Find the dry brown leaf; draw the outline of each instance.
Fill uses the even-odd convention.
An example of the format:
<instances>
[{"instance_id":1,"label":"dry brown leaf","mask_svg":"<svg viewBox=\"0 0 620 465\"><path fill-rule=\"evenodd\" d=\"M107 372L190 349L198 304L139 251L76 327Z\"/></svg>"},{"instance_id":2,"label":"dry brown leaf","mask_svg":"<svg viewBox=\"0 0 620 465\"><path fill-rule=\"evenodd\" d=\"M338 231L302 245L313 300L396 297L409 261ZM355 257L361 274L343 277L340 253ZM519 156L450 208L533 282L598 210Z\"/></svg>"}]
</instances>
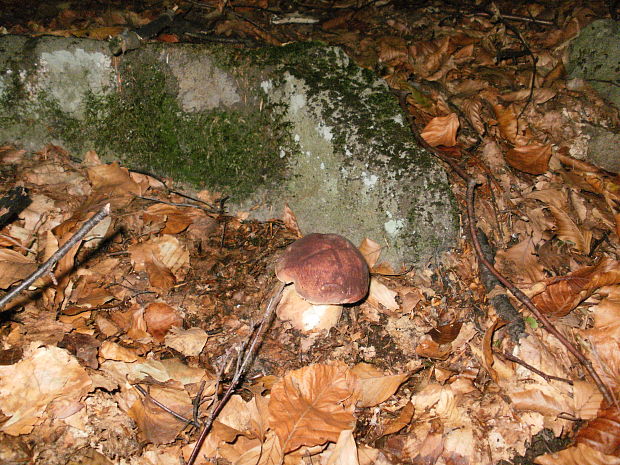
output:
<instances>
[{"instance_id":1,"label":"dry brown leaf","mask_svg":"<svg viewBox=\"0 0 620 465\"><path fill-rule=\"evenodd\" d=\"M284 224L286 228L292 232L300 239L303 235L299 226L296 216L292 210L287 203L285 203L282 218Z\"/></svg>"},{"instance_id":2,"label":"dry brown leaf","mask_svg":"<svg viewBox=\"0 0 620 465\"><path fill-rule=\"evenodd\" d=\"M520 126L516 118L517 114L513 104L506 107L498 104L493 106L498 122L500 132L503 137L514 145L521 146L527 146L530 142L531 138L527 129L523 129L523 124Z\"/></svg>"},{"instance_id":3,"label":"dry brown leaf","mask_svg":"<svg viewBox=\"0 0 620 465\"><path fill-rule=\"evenodd\" d=\"M273 431L270 431L267 436L264 442L245 452L234 462L234 465L272 465L282 463L283 455L279 440Z\"/></svg>"},{"instance_id":4,"label":"dry brown leaf","mask_svg":"<svg viewBox=\"0 0 620 465\"><path fill-rule=\"evenodd\" d=\"M413 404L409 401L399 412L398 416L386 424L381 432L381 436L384 436L396 433L400 431L410 423L413 418L415 411Z\"/></svg>"},{"instance_id":5,"label":"dry brown leaf","mask_svg":"<svg viewBox=\"0 0 620 465\"><path fill-rule=\"evenodd\" d=\"M123 347L118 344L108 340L105 340L101 345L99 352L99 356L104 359L109 360L113 360L125 362L133 362L139 359L137 352L135 349Z\"/></svg>"},{"instance_id":6,"label":"dry brown leaf","mask_svg":"<svg viewBox=\"0 0 620 465\"><path fill-rule=\"evenodd\" d=\"M37 268L36 263L31 259L11 249L0 249L0 288L6 289L17 282L24 279L34 272Z\"/></svg>"},{"instance_id":7,"label":"dry brown leaf","mask_svg":"<svg viewBox=\"0 0 620 465\"><path fill-rule=\"evenodd\" d=\"M576 224L568 213L569 209L567 196L563 191L556 189L546 189L531 193L527 197L539 200L547 204L546 206L554 217L556 228L555 232L559 238L573 244L576 250L584 254L588 254L590 250L592 238L592 232Z\"/></svg>"},{"instance_id":8,"label":"dry brown leaf","mask_svg":"<svg viewBox=\"0 0 620 465\"><path fill-rule=\"evenodd\" d=\"M360 407L369 407L377 405L383 402L393 395L401 384L409 377L409 374L393 375L384 375L383 372L373 365L361 362L350 370L359 378L359 400L357 405Z\"/></svg>"},{"instance_id":9,"label":"dry brown leaf","mask_svg":"<svg viewBox=\"0 0 620 465\"><path fill-rule=\"evenodd\" d=\"M185 356L190 357L194 357L200 355L208 339L207 333L202 329L197 327L193 327L186 330L176 327L172 327L165 337L165 345L176 350Z\"/></svg>"},{"instance_id":10,"label":"dry brown leaf","mask_svg":"<svg viewBox=\"0 0 620 465\"><path fill-rule=\"evenodd\" d=\"M158 203L148 207L142 217L145 223L155 222L159 222L165 226L159 231L163 234L177 234L185 230L193 222L187 208L183 208L173 205Z\"/></svg>"},{"instance_id":11,"label":"dry brown leaf","mask_svg":"<svg viewBox=\"0 0 620 465\"><path fill-rule=\"evenodd\" d=\"M578 444L584 444L604 454L611 455L620 458L620 409L616 406L613 406L601 411L598 416L578 431L575 441Z\"/></svg>"},{"instance_id":12,"label":"dry brown leaf","mask_svg":"<svg viewBox=\"0 0 620 465\"><path fill-rule=\"evenodd\" d=\"M558 317L565 316L581 302L601 287L620 283L620 262L606 258L604 258L595 266L583 267L565 276L552 278L545 280L546 290L532 298L533 302L539 310L546 314Z\"/></svg>"},{"instance_id":13,"label":"dry brown leaf","mask_svg":"<svg viewBox=\"0 0 620 465\"><path fill-rule=\"evenodd\" d=\"M603 400L602 394L595 384L591 382L576 380L578 381L573 381L573 390L574 408L575 416L584 420L590 420L596 418L598 412Z\"/></svg>"},{"instance_id":14,"label":"dry brown leaf","mask_svg":"<svg viewBox=\"0 0 620 465\"><path fill-rule=\"evenodd\" d=\"M27 351L21 361L12 365L0 366L0 410L7 418L0 427L3 432L12 435L29 434L35 426L50 417L43 414L52 403L59 403L75 405L79 408L78 402L91 388L91 379L75 357L71 356L66 350L51 346L49 347L33 347Z\"/></svg>"},{"instance_id":15,"label":"dry brown leaf","mask_svg":"<svg viewBox=\"0 0 620 465\"><path fill-rule=\"evenodd\" d=\"M541 104L553 98L557 95L557 91L551 88L538 88L533 91L532 101L536 104ZM512 102L529 99L530 95L530 89L522 89L517 91L507 93L500 96L501 99L506 102Z\"/></svg>"},{"instance_id":16,"label":"dry brown leaf","mask_svg":"<svg viewBox=\"0 0 620 465\"><path fill-rule=\"evenodd\" d=\"M455 322L453 323L439 325L431 329L428 333L431 337L433 341L440 345L450 343L454 341L458 336L460 332L462 326L462 322Z\"/></svg>"},{"instance_id":17,"label":"dry brown leaf","mask_svg":"<svg viewBox=\"0 0 620 465\"><path fill-rule=\"evenodd\" d=\"M604 297L600 303L592 308L594 321L593 327L583 332L590 343L592 353L588 358L607 386L615 392L620 392L620 356L618 356L620 347L620 286L605 287L599 291Z\"/></svg>"},{"instance_id":18,"label":"dry brown leaf","mask_svg":"<svg viewBox=\"0 0 620 465\"><path fill-rule=\"evenodd\" d=\"M341 431L335 446L325 465L359 465L358 458L357 447L353 435L353 429Z\"/></svg>"},{"instance_id":19,"label":"dry brown leaf","mask_svg":"<svg viewBox=\"0 0 620 465\"><path fill-rule=\"evenodd\" d=\"M156 288L166 290L171 288L176 282L184 277L189 267L189 251L173 236L165 235L147 241L147 242L130 247L129 251L136 270L141 271L148 271L150 284Z\"/></svg>"},{"instance_id":20,"label":"dry brown leaf","mask_svg":"<svg viewBox=\"0 0 620 465\"><path fill-rule=\"evenodd\" d=\"M546 454L538 457L533 461L540 465L620 465L620 458L608 455L603 453L584 444L577 444L576 446L568 448L558 452Z\"/></svg>"},{"instance_id":21,"label":"dry brown leaf","mask_svg":"<svg viewBox=\"0 0 620 465\"><path fill-rule=\"evenodd\" d=\"M511 393L510 398L514 407L519 410L534 411L546 416L555 417L559 414L565 412L572 413L569 403L570 399L568 397L562 396L560 392L552 386L548 384L536 384L530 388L522 389Z\"/></svg>"},{"instance_id":22,"label":"dry brown leaf","mask_svg":"<svg viewBox=\"0 0 620 465\"><path fill-rule=\"evenodd\" d=\"M505 157L506 161L511 167L530 174L537 175L545 173L549 168L549 160L552 154L550 144L543 145L537 144L531 145L517 146L507 151Z\"/></svg>"},{"instance_id":23,"label":"dry brown leaf","mask_svg":"<svg viewBox=\"0 0 620 465\"><path fill-rule=\"evenodd\" d=\"M135 401L127 413L135 422L144 439L155 444L166 444L172 442L181 431L186 427L186 423L174 417L153 402L152 398L186 418L191 418L193 407L191 399L185 390L161 386L148 386L147 391L151 397L142 397Z\"/></svg>"},{"instance_id":24,"label":"dry brown leaf","mask_svg":"<svg viewBox=\"0 0 620 465\"><path fill-rule=\"evenodd\" d=\"M163 342L166 334L173 327L181 327L183 323L183 319L173 307L163 302L154 302L147 305L144 313L144 317L147 328L147 330L152 337L159 342Z\"/></svg>"},{"instance_id":25,"label":"dry brown leaf","mask_svg":"<svg viewBox=\"0 0 620 465\"><path fill-rule=\"evenodd\" d=\"M373 268L377 262L380 256L382 247L376 242L368 238L364 238L358 247L359 251L364 257L368 265L369 269Z\"/></svg>"},{"instance_id":26,"label":"dry brown leaf","mask_svg":"<svg viewBox=\"0 0 620 465\"><path fill-rule=\"evenodd\" d=\"M342 430L351 429L355 423L353 412L358 396L356 389L357 380L346 365L339 363L331 365L312 365L290 372L279 382L273 386L269 403L270 418L269 422L278 437L284 453L295 450L304 445L313 446L323 444L328 441L336 442Z\"/></svg>"},{"instance_id":27,"label":"dry brown leaf","mask_svg":"<svg viewBox=\"0 0 620 465\"><path fill-rule=\"evenodd\" d=\"M490 327L487 328L482 343L482 350L484 366L496 383L499 379L499 375L493 367L495 360L493 353L493 337L496 330L506 325L506 322L497 317Z\"/></svg>"},{"instance_id":28,"label":"dry brown leaf","mask_svg":"<svg viewBox=\"0 0 620 465\"><path fill-rule=\"evenodd\" d=\"M545 279L544 269L535 254L534 243L532 237L528 237L508 249L498 251L495 258L497 268L507 277L515 283L522 284L529 284L538 282Z\"/></svg>"},{"instance_id":29,"label":"dry brown leaf","mask_svg":"<svg viewBox=\"0 0 620 465\"><path fill-rule=\"evenodd\" d=\"M394 311L399 309L399 305L396 299L398 293L390 289L374 277L371 277L369 294L367 298L367 302L380 311L381 309L380 305L389 310Z\"/></svg>"},{"instance_id":30,"label":"dry brown leaf","mask_svg":"<svg viewBox=\"0 0 620 465\"><path fill-rule=\"evenodd\" d=\"M127 169L120 166L117 161L109 165L105 164L92 166L87 169L87 174L93 189L101 194L111 203L113 208L117 208L127 205L135 196L143 194L139 185L131 178Z\"/></svg>"},{"instance_id":31,"label":"dry brown leaf","mask_svg":"<svg viewBox=\"0 0 620 465\"><path fill-rule=\"evenodd\" d=\"M456 144L456 135L459 125L458 117L454 112L444 117L435 117L428 123L422 131L421 135L428 144L434 147L440 145L448 147L455 146Z\"/></svg>"},{"instance_id":32,"label":"dry brown leaf","mask_svg":"<svg viewBox=\"0 0 620 465\"><path fill-rule=\"evenodd\" d=\"M11 145L5 145L0 147L0 161L4 164L18 164L23 159L23 155L27 152L23 149L17 149Z\"/></svg>"},{"instance_id":33,"label":"dry brown leaf","mask_svg":"<svg viewBox=\"0 0 620 465\"><path fill-rule=\"evenodd\" d=\"M462 105L463 111L466 116L474 129L481 137L486 131L486 129L483 116L482 117L483 103L480 98L471 98L464 101Z\"/></svg>"},{"instance_id":34,"label":"dry brown leaf","mask_svg":"<svg viewBox=\"0 0 620 465\"><path fill-rule=\"evenodd\" d=\"M441 360L445 360L452 351L452 344L441 344L441 345L434 341L430 335L426 334L420 338L415 350L418 355L422 357L426 357Z\"/></svg>"}]
</instances>

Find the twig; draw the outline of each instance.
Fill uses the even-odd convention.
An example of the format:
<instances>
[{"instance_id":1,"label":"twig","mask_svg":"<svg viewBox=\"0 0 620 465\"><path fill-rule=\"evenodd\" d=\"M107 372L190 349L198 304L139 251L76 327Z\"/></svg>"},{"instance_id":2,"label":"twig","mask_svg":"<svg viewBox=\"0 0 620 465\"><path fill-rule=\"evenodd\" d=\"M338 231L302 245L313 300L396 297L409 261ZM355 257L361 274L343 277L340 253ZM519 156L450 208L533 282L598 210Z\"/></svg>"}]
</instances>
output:
<instances>
[{"instance_id":1,"label":"twig","mask_svg":"<svg viewBox=\"0 0 620 465\"><path fill-rule=\"evenodd\" d=\"M591 363L563 334L559 332L546 316L534 305L531 299L509 281L485 258L476 234L475 227L474 194L477 183L473 178L469 178L467 188L467 213L471 238L479 259L492 274L542 323L546 331L550 333L558 339L577 360L581 363L592 378L603 395L606 401L610 405L614 403L614 399L610 391L596 372Z\"/></svg>"},{"instance_id":2,"label":"twig","mask_svg":"<svg viewBox=\"0 0 620 465\"><path fill-rule=\"evenodd\" d=\"M108 203L103 207L93 216L81 226L77 232L66 242L42 265L38 269L19 285L12 289L0 299L0 312L6 304L39 278L49 272L54 265L74 246L81 241L88 232L104 218L110 214L110 204Z\"/></svg>"},{"instance_id":3,"label":"twig","mask_svg":"<svg viewBox=\"0 0 620 465\"><path fill-rule=\"evenodd\" d=\"M209 213L217 213L217 211L210 208L202 207L204 206L188 203L182 203L172 202L152 197L142 196L135 196L138 198L155 202L173 206L184 207L197 208L205 211Z\"/></svg>"},{"instance_id":4,"label":"twig","mask_svg":"<svg viewBox=\"0 0 620 465\"><path fill-rule=\"evenodd\" d=\"M168 192L193 201L206 205L209 208L204 210L214 213L218 212L213 205L198 198L182 192L174 190L168 186L163 178L147 171L143 170L135 169L131 169L130 171L147 176L151 177L161 183ZM194 206L197 208L201 208L200 206ZM224 197L225 200L229 197Z\"/></svg>"},{"instance_id":5,"label":"twig","mask_svg":"<svg viewBox=\"0 0 620 465\"><path fill-rule=\"evenodd\" d=\"M149 400L154 404L177 419L183 422L183 423L190 424L196 427L200 427L199 423L191 419L186 418L182 415L174 411L156 399L151 396L143 387L138 384L132 386L141 393L145 398L145 399Z\"/></svg>"},{"instance_id":6,"label":"twig","mask_svg":"<svg viewBox=\"0 0 620 465\"><path fill-rule=\"evenodd\" d=\"M271 322L276 307L282 295L285 285L286 284L280 283L274 292L266 308L260 323L252 336L245 352L241 353L242 361L238 366L228 388L211 413L208 417L199 436L186 465L193 465L208 434L214 421L228 401L253 362L255 354L262 339Z\"/></svg>"},{"instance_id":7,"label":"twig","mask_svg":"<svg viewBox=\"0 0 620 465\"><path fill-rule=\"evenodd\" d=\"M529 370L539 375L548 382L551 380L555 380L564 382L570 385L574 384L572 380L547 374L536 368L524 361L514 356L508 352L504 352L503 355L505 358L515 363L517 363L523 366Z\"/></svg>"},{"instance_id":8,"label":"twig","mask_svg":"<svg viewBox=\"0 0 620 465\"><path fill-rule=\"evenodd\" d=\"M590 361L561 333L555 327L549 320L533 303L531 299L509 281L487 260L482 251L476 232L475 209L474 205L475 189L478 183L453 160L428 144L421 136L416 124L407 109L406 94L401 92L394 91L398 97L401 106L410 124L413 134L420 145L441 160L448 164L467 184L466 202L470 236L478 257L483 264L498 280L505 287L541 322L545 330L557 338L567 349L584 367L609 405L614 405L615 399L611 392L594 369Z\"/></svg>"}]
</instances>

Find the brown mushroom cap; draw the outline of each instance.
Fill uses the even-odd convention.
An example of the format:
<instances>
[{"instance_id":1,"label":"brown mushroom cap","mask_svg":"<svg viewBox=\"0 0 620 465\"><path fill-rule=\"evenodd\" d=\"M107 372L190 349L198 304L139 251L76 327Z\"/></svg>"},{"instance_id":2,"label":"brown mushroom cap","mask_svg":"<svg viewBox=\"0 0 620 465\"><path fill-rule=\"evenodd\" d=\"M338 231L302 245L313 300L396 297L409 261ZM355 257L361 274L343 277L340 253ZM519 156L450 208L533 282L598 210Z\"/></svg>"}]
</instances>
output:
<instances>
[{"instance_id":1,"label":"brown mushroom cap","mask_svg":"<svg viewBox=\"0 0 620 465\"><path fill-rule=\"evenodd\" d=\"M334 234L322 234L314 233L297 240L288 247L276 265L276 275L278 279L286 283L293 282L296 290L303 298L313 304L340 304L357 302L367 295L369 287L369 272L367 264L359 250L347 238Z\"/></svg>"}]
</instances>

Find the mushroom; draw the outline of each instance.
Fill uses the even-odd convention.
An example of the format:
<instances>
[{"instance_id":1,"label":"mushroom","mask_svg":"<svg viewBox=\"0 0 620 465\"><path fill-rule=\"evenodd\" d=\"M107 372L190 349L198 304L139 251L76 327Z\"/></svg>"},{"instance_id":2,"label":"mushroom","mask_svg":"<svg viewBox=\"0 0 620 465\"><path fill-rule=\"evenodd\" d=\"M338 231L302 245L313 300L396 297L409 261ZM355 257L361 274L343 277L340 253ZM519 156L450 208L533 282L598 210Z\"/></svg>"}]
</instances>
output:
<instances>
[{"instance_id":1,"label":"mushroom","mask_svg":"<svg viewBox=\"0 0 620 465\"><path fill-rule=\"evenodd\" d=\"M350 304L360 301L367 295L369 288L369 272L367 263L358 249L344 237L334 234L322 234L314 233L299 239L290 245L276 264L276 277L286 284L293 283L294 289L287 289L277 310L278 316L283 319L291 320L294 326L303 330L316 330L329 328L336 323L341 313L343 304Z\"/></svg>"}]
</instances>

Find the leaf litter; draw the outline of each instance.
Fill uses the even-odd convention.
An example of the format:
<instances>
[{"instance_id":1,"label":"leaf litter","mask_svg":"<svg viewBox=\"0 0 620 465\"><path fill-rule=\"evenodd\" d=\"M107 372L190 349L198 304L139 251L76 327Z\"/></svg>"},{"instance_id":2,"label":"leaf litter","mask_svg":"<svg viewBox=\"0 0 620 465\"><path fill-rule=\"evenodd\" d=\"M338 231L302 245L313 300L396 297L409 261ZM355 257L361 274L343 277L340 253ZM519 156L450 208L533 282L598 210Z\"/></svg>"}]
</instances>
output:
<instances>
[{"instance_id":1,"label":"leaf litter","mask_svg":"<svg viewBox=\"0 0 620 465\"><path fill-rule=\"evenodd\" d=\"M79 163L60 147L50 145L35 154L6 145L0 149L7 190L15 185L27 187L32 203L0 231L0 285L4 290L24 279L71 236L103 203L111 202L112 212L45 277L11 303L0 328L0 458L6 463L170 465L190 456L200 423L232 377L237 355L247 340L274 283L273 266L282 249L302 235L290 207L277 219L262 223L247 221L245 212L214 214L163 188L159 180L115 164L103 164L92 151ZM196 463L273 464L397 464L494 464L524 456L537 437L546 432L573 440L563 451L542 453L535 464L620 464L620 418L617 405L607 405L582 365L525 310L526 334L514 341L490 302L503 288L486 289L478 277L477 259L468 240L420 271L396 272L380 261L380 246L369 237L359 246L373 273L369 297L310 331L292 317L296 304L289 304L267 333L247 379L217 417ZM334 2L332 10L302 7L322 20L318 28L269 21L268 3L206 2L214 11L235 13L216 20L218 33L276 44L312 38L343 46L360 65L379 70L392 88L406 93L407 105L427 142L485 179L476 201L477 225L497 248L496 267L529 296L567 338L579 346L617 400L620 393L619 176L573 157L583 135L577 121L618 128L618 113L587 87L564 79L562 55L572 37L602 11L602 3L494 5L496 16L464 7L451 20L431 3L414 12L383 1L352 11L346 2ZM13 26L13 32L41 32L81 36L113 33L106 21L147 23L155 12L108 12L95 22L67 8L47 25ZM524 48L509 26L516 27L539 65L532 89L532 67L526 56L503 59L501 53ZM453 191L464 204L465 186L454 180ZM220 194L203 191L198 197L215 204ZM514 23L496 20L509 11L521 20Z\"/></svg>"}]
</instances>

